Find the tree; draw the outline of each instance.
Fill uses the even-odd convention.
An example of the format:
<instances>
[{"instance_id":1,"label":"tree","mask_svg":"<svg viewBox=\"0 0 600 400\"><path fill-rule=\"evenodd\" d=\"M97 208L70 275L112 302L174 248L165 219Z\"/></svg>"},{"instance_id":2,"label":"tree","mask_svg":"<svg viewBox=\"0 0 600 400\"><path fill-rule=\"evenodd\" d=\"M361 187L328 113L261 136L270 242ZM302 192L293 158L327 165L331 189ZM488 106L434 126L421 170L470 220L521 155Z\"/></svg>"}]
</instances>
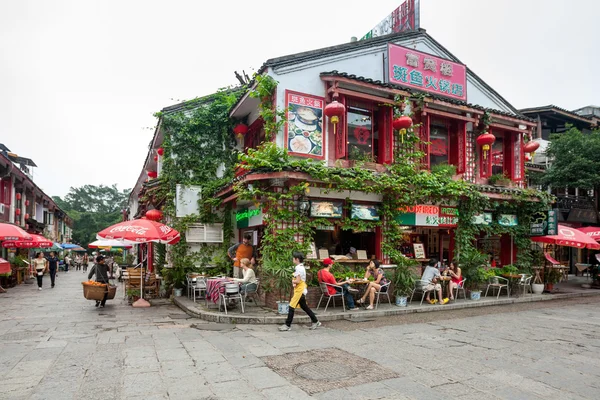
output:
<instances>
[{"instance_id":1,"label":"tree","mask_svg":"<svg viewBox=\"0 0 600 400\"><path fill-rule=\"evenodd\" d=\"M584 134L572 126L568 131L550 136L551 141L546 152L551 161L551 165L542 178L542 183L556 187L565 187L585 189L595 189L600 183L600 132L596 131L589 134Z\"/></svg>"},{"instance_id":2,"label":"tree","mask_svg":"<svg viewBox=\"0 0 600 400\"><path fill-rule=\"evenodd\" d=\"M78 188L71 187L69 193L65 196L64 200L58 196L53 196L53 199L59 207L65 211L74 221L74 225L72 238L74 243L79 243L83 248L96 239L96 234L103 229L120 221L122 216L121 210L126 207L128 195L130 190L119 191L116 185L109 186L99 185L101 186L86 185Z\"/></svg>"}]
</instances>

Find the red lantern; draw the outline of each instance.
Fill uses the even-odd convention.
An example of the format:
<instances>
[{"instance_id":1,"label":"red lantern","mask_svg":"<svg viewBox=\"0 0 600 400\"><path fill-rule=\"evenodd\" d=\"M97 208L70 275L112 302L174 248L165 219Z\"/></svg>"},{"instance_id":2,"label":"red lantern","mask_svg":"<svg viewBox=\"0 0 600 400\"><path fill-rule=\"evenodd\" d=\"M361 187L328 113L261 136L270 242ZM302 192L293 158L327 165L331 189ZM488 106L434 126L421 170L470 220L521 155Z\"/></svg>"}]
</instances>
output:
<instances>
[{"instance_id":1,"label":"red lantern","mask_svg":"<svg viewBox=\"0 0 600 400\"><path fill-rule=\"evenodd\" d=\"M233 130L237 138L241 140L247 133L248 131L248 126L242 123L241 123L237 125L236 125Z\"/></svg>"},{"instance_id":2,"label":"red lantern","mask_svg":"<svg viewBox=\"0 0 600 400\"><path fill-rule=\"evenodd\" d=\"M484 159L486 159L486 155L488 150L490 150L490 146L495 142L495 137L492 133L487 132L477 137L476 141L478 145L482 146L482 148Z\"/></svg>"},{"instance_id":3,"label":"red lantern","mask_svg":"<svg viewBox=\"0 0 600 400\"><path fill-rule=\"evenodd\" d=\"M334 129L334 136L336 133L336 128L340 118L345 114L346 110L344 105L336 100L334 100L326 106L324 112L327 117L329 117Z\"/></svg>"},{"instance_id":4,"label":"red lantern","mask_svg":"<svg viewBox=\"0 0 600 400\"><path fill-rule=\"evenodd\" d=\"M158 147L157 152L159 156L163 156L164 152L164 150L161 146L161 148L159 148Z\"/></svg>"},{"instance_id":5,"label":"red lantern","mask_svg":"<svg viewBox=\"0 0 600 400\"><path fill-rule=\"evenodd\" d=\"M526 153L530 153L531 157L531 160L533 160L535 153L535 152L540 146L539 142L536 142L531 140L525 144L523 148L523 151Z\"/></svg>"},{"instance_id":6,"label":"red lantern","mask_svg":"<svg viewBox=\"0 0 600 400\"><path fill-rule=\"evenodd\" d=\"M158 160L158 156L154 156L153 158L155 162Z\"/></svg>"},{"instance_id":7,"label":"red lantern","mask_svg":"<svg viewBox=\"0 0 600 400\"><path fill-rule=\"evenodd\" d=\"M21 200L21 193L16 193L15 198L16 196L16 200Z\"/></svg>"},{"instance_id":8,"label":"red lantern","mask_svg":"<svg viewBox=\"0 0 600 400\"><path fill-rule=\"evenodd\" d=\"M30 205L30 201L28 200L26 200L25 205L28 206Z\"/></svg>"},{"instance_id":9,"label":"red lantern","mask_svg":"<svg viewBox=\"0 0 600 400\"><path fill-rule=\"evenodd\" d=\"M147 173L149 178L153 179L157 178L157 172L155 171L148 171L148 173Z\"/></svg>"},{"instance_id":10,"label":"red lantern","mask_svg":"<svg viewBox=\"0 0 600 400\"><path fill-rule=\"evenodd\" d=\"M163 214L160 210L154 209L150 210L148 210L145 215L146 219L148 219L154 221L158 221L162 219L163 215Z\"/></svg>"},{"instance_id":11,"label":"red lantern","mask_svg":"<svg viewBox=\"0 0 600 400\"><path fill-rule=\"evenodd\" d=\"M21 214L21 210L22 209L18 208L15 210L15 214L18 216L22 215Z\"/></svg>"},{"instance_id":12,"label":"red lantern","mask_svg":"<svg viewBox=\"0 0 600 400\"><path fill-rule=\"evenodd\" d=\"M403 144L404 135L406 134L406 130L411 127L413 123L411 118L408 116L401 116L401 117L394 119L392 123L393 127L394 130L398 130L399 131L401 135L401 140Z\"/></svg>"},{"instance_id":13,"label":"red lantern","mask_svg":"<svg viewBox=\"0 0 600 400\"><path fill-rule=\"evenodd\" d=\"M25 220L29 219L30 215L28 213L26 214L25 215Z\"/></svg>"}]
</instances>

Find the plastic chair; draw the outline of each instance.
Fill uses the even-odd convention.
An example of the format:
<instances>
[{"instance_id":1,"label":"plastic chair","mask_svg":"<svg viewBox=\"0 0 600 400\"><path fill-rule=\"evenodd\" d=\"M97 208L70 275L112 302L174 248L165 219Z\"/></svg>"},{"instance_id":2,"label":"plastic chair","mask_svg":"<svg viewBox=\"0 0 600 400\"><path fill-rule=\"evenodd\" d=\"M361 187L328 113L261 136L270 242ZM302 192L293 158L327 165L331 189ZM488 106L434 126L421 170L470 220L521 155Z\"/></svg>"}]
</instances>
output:
<instances>
[{"instance_id":1,"label":"plastic chair","mask_svg":"<svg viewBox=\"0 0 600 400\"><path fill-rule=\"evenodd\" d=\"M484 297L487 297L488 292L491 287L493 291L497 289L498 290L497 299L499 299L499 296L503 288L505 288L507 292L507 297L510 297L510 289L509 280L506 278L505 278L497 276L490 278L489 281L486 291L486 293Z\"/></svg>"},{"instance_id":2,"label":"plastic chair","mask_svg":"<svg viewBox=\"0 0 600 400\"><path fill-rule=\"evenodd\" d=\"M428 291L433 292L435 292L435 290L425 290L425 287L432 283L426 280L415 280L415 285L412 292L410 300L410 303L412 303L413 297L416 292L422 292L422 296L420 304L421 306L422 304L426 294Z\"/></svg>"},{"instance_id":3,"label":"plastic chair","mask_svg":"<svg viewBox=\"0 0 600 400\"><path fill-rule=\"evenodd\" d=\"M226 316L228 312L227 309L227 300L239 299L242 313L244 313L244 305L243 298L240 292L239 284L235 283L225 283L225 292L220 294L220 298L224 307Z\"/></svg>"},{"instance_id":4,"label":"plastic chair","mask_svg":"<svg viewBox=\"0 0 600 400\"><path fill-rule=\"evenodd\" d=\"M195 277L197 278L192 278L192 283L193 301L196 302L196 293L198 293L198 298L202 298L202 295L206 296L206 288L207 290L206 280L202 277Z\"/></svg>"},{"instance_id":5,"label":"plastic chair","mask_svg":"<svg viewBox=\"0 0 600 400\"><path fill-rule=\"evenodd\" d=\"M246 289L242 294L244 304L245 303L249 295L253 295L255 299L255 304L258 305L260 300L258 295L258 291L260 283L260 280L257 279L255 286L255 289L251 290L247 290L247 286Z\"/></svg>"},{"instance_id":6,"label":"plastic chair","mask_svg":"<svg viewBox=\"0 0 600 400\"><path fill-rule=\"evenodd\" d=\"M458 295L460 290L464 291L463 292L464 299L466 300L466 293L464 285L466 280L466 278L465 278L461 280L454 289L456 291L454 297L457 301L458 299Z\"/></svg>"},{"instance_id":7,"label":"plastic chair","mask_svg":"<svg viewBox=\"0 0 600 400\"><path fill-rule=\"evenodd\" d=\"M389 294L389 287L391 282L386 283L388 284L381 285L380 289L376 293L377 296L375 309L376 308L377 310L379 303L380 299L380 295L384 295L387 296L389 305L391 306L391 300Z\"/></svg>"},{"instance_id":8,"label":"plastic chair","mask_svg":"<svg viewBox=\"0 0 600 400\"><path fill-rule=\"evenodd\" d=\"M321 289L322 294L319 301L317 308L318 310L322 301L325 296L327 299L327 303L325 307L325 313L330 301L333 300L333 305L335 308L335 298L340 296L342 300L343 310L345 313L345 302L344 297L342 291L342 287L338 285L328 284L330 283L321 282L319 285ZM336 288L336 293L334 294L329 293L328 287ZM339 291L337 290L339 287Z\"/></svg>"},{"instance_id":9,"label":"plastic chair","mask_svg":"<svg viewBox=\"0 0 600 400\"><path fill-rule=\"evenodd\" d=\"M531 292L529 293L533 294L531 283L533 276L531 275L522 274L521 280L517 283L518 286L523 288L522 291L523 296L525 295L526 291Z\"/></svg>"}]
</instances>

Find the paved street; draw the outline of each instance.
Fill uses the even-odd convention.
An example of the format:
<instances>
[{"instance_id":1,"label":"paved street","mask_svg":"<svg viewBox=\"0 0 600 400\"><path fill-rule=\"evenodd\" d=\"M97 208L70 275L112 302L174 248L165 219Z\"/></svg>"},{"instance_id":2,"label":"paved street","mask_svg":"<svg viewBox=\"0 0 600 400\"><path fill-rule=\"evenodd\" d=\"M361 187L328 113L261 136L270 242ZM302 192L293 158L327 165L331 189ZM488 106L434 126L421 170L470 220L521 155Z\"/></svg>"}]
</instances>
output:
<instances>
[{"instance_id":1,"label":"paved street","mask_svg":"<svg viewBox=\"0 0 600 400\"><path fill-rule=\"evenodd\" d=\"M520 305L515 309L498 307L477 310L475 315L466 312L428 313L423 321L418 315L362 322L331 322L314 332L296 324L291 332L278 333L275 326L240 325L236 327L211 324L189 318L174 306L167 305L135 310L117 299L104 309L96 309L91 301L83 299L80 282L85 279L80 271L59 274L56 288L49 289L49 278L40 293L34 285L22 285L0 295L0 375L2 379L1 399L296 399L312 398L333 399L596 399L600 397L600 315L597 310L597 297L541 304Z\"/></svg>"}]
</instances>

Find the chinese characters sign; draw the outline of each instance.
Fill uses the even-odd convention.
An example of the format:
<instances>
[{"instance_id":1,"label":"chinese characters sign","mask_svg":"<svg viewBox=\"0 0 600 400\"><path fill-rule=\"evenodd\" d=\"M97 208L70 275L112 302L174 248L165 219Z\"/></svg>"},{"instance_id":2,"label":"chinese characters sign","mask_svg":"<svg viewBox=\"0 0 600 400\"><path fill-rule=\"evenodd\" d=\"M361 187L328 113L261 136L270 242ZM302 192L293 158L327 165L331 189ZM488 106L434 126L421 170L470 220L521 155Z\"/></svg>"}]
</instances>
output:
<instances>
[{"instance_id":1,"label":"chinese characters sign","mask_svg":"<svg viewBox=\"0 0 600 400\"><path fill-rule=\"evenodd\" d=\"M418 205L414 206L405 207L399 210L400 214L396 218L396 220L399 224L411 226L419 226L442 227L449 228L456 227L458 220L458 210L454 207L431 205Z\"/></svg>"},{"instance_id":2,"label":"chinese characters sign","mask_svg":"<svg viewBox=\"0 0 600 400\"><path fill-rule=\"evenodd\" d=\"M417 30L419 29L419 9L420 7L419 0L406 0L397 8L370 31L361 38L361 40L393 33Z\"/></svg>"},{"instance_id":3,"label":"chinese characters sign","mask_svg":"<svg viewBox=\"0 0 600 400\"><path fill-rule=\"evenodd\" d=\"M557 235L558 231L558 221L557 210L549 210L544 212L538 212L532 215L530 227L530 236L536 236Z\"/></svg>"},{"instance_id":4,"label":"chinese characters sign","mask_svg":"<svg viewBox=\"0 0 600 400\"><path fill-rule=\"evenodd\" d=\"M416 89L465 101L467 100L466 83L466 66L424 53L397 45L388 44L388 81L399 85Z\"/></svg>"},{"instance_id":5,"label":"chinese characters sign","mask_svg":"<svg viewBox=\"0 0 600 400\"><path fill-rule=\"evenodd\" d=\"M285 105L288 110L288 120L285 126L285 140L288 151L292 155L322 159L324 158L325 136L324 138L322 120L324 103L324 99L321 97L303 94L286 90L286 100Z\"/></svg>"}]
</instances>

